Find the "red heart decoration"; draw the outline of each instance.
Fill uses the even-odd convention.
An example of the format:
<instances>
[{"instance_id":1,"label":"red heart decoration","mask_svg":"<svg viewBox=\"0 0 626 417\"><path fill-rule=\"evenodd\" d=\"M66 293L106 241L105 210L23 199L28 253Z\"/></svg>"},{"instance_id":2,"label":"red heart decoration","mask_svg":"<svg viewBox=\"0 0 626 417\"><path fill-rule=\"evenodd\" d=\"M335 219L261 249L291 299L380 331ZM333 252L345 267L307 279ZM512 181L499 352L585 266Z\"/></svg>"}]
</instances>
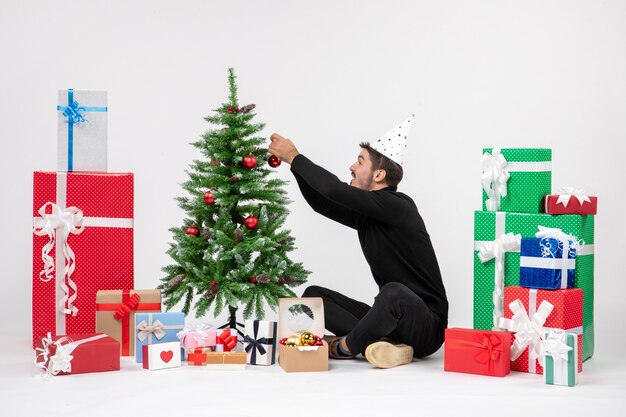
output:
<instances>
[{"instance_id":1,"label":"red heart decoration","mask_svg":"<svg viewBox=\"0 0 626 417\"><path fill-rule=\"evenodd\" d=\"M168 363L173 357L173 351L169 350L168 351L164 351L160 352L160 357L164 363Z\"/></svg>"}]
</instances>

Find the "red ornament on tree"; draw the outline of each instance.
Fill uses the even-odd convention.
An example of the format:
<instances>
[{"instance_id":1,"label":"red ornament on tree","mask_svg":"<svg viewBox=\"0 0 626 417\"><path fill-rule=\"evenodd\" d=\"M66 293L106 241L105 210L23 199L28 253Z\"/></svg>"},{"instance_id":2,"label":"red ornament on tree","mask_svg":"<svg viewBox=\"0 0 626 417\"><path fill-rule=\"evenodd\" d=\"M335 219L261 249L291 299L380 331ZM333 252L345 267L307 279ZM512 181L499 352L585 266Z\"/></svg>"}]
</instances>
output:
<instances>
[{"instance_id":1,"label":"red ornament on tree","mask_svg":"<svg viewBox=\"0 0 626 417\"><path fill-rule=\"evenodd\" d=\"M258 282L257 281L256 277L251 277L249 281L254 284L254 283Z\"/></svg>"},{"instance_id":2,"label":"red ornament on tree","mask_svg":"<svg viewBox=\"0 0 626 417\"><path fill-rule=\"evenodd\" d=\"M282 285L284 282L283 278L278 278L277 283L278 285Z\"/></svg>"},{"instance_id":3,"label":"red ornament on tree","mask_svg":"<svg viewBox=\"0 0 626 417\"><path fill-rule=\"evenodd\" d=\"M255 156L251 154L248 154L250 155L244 156L242 162L244 167L249 168L253 168L256 166L257 162L257 160Z\"/></svg>"},{"instance_id":4,"label":"red ornament on tree","mask_svg":"<svg viewBox=\"0 0 626 417\"><path fill-rule=\"evenodd\" d=\"M234 176L230 176L230 178L234 183L235 181L235 183L239 181L239 179Z\"/></svg>"},{"instance_id":5,"label":"red ornament on tree","mask_svg":"<svg viewBox=\"0 0 626 417\"><path fill-rule=\"evenodd\" d=\"M204 195L204 199L205 203L211 205L215 203L215 200L213 195L211 191L207 191Z\"/></svg>"},{"instance_id":6,"label":"red ornament on tree","mask_svg":"<svg viewBox=\"0 0 626 417\"><path fill-rule=\"evenodd\" d=\"M216 282L215 280L212 280L211 285L213 287L215 287L217 283Z\"/></svg>"},{"instance_id":7,"label":"red ornament on tree","mask_svg":"<svg viewBox=\"0 0 626 417\"><path fill-rule=\"evenodd\" d=\"M251 215L247 217L244 222L245 226L249 229L253 229L256 228L259 222L259 219L253 215Z\"/></svg>"},{"instance_id":8,"label":"red ornament on tree","mask_svg":"<svg viewBox=\"0 0 626 417\"><path fill-rule=\"evenodd\" d=\"M233 108L229 106L228 109L228 113L231 114L233 113Z\"/></svg>"},{"instance_id":9,"label":"red ornament on tree","mask_svg":"<svg viewBox=\"0 0 626 417\"><path fill-rule=\"evenodd\" d=\"M194 226L191 226L186 228L185 233L189 235L193 235L197 237L199 236L200 232L198 228Z\"/></svg>"},{"instance_id":10,"label":"red ornament on tree","mask_svg":"<svg viewBox=\"0 0 626 417\"><path fill-rule=\"evenodd\" d=\"M239 112L239 107L235 107L235 112Z\"/></svg>"},{"instance_id":11,"label":"red ornament on tree","mask_svg":"<svg viewBox=\"0 0 626 417\"><path fill-rule=\"evenodd\" d=\"M271 155L268 159L268 164L273 168L279 167L282 161L277 156L273 155Z\"/></svg>"}]
</instances>

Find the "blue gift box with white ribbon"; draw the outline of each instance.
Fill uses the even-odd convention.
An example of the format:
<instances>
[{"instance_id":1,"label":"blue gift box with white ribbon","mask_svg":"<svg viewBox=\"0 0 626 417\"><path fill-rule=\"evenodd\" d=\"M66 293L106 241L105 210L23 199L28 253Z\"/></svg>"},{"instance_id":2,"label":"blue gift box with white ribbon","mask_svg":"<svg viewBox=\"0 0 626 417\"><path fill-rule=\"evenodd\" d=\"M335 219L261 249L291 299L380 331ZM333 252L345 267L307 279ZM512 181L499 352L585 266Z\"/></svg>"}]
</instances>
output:
<instances>
[{"instance_id":1,"label":"blue gift box with white ribbon","mask_svg":"<svg viewBox=\"0 0 626 417\"><path fill-rule=\"evenodd\" d=\"M142 346L147 345L169 342L179 342L177 334L184 328L185 316L182 312L162 312L158 313L135 313L135 347L136 362L143 363L143 357Z\"/></svg>"},{"instance_id":2,"label":"blue gift box with white ribbon","mask_svg":"<svg viewBox=\"0 0 626 417\"><path fill-rule=\"evenodd\" d=\"M547 237L549 238L522 238L520 250L520 286L528 288L552 290L570 288L574 288L576 251L575 242Z\"/></svg>"},{"instance_id":3,"label":"blue gift box with white ribbon","mask_svg":"<svg viewBox=\"0 0 626 417\"><path fill-rule=\"evenodd\" d=\"M90 171L107 172L107 115L108 111L107 100L107 91L101 90L80 90L68 89L58 91L57 114L58 124L57 136L58 142L58 171Z\"/></svg>"}]
</instances>

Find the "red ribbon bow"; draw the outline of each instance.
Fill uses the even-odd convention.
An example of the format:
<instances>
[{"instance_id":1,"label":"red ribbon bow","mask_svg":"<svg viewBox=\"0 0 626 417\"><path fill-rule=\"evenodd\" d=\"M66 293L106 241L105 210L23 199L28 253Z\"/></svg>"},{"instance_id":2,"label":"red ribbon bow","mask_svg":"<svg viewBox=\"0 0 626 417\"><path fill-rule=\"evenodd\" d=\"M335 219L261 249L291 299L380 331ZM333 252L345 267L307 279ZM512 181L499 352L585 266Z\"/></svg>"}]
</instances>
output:
<instances>
[{"instance_id":1,"label":"red ribbon bow","mask_svg":"<svg viewBox=\"0 0 626 417\"><path fill-rule=\"evenodd\" d=\"M478 344L481 351L473 358L479 363L488 365L489 373L493 375L494 371L493 366L495 361L499 359L500 355L503 351L503 347L500 339L496 335L476 334L473 337L474 341Z\"/></svg>"},{"instance_id":2,"label":"red ribbon bow","mask_svg":"<svg viewBox=\"0 0 626 417\"><path fill-rule=\"evenodd\" d=\"M473 341L457 340L450 340L445 343L451 348L464 348L471 347L481 349L474 357L474 360L479 363L487 365L489 375L495 375L494 364L500 357L501 354L504 350L501 340L494 334L477 333L472 336Z\"/></svg>"},{"instance_id":3,"label":"red ribbon bow","mask_svg":"<svg viewBox=\"0 0 626 417\"><path fill-rule=\"evenodd\" d=\"M122 303L114 313L114 318L117 320L121 320L130 314L130 310L135 310L140 300L140 296L135 292L128 300Z\"/></svg>"},{"instance_id":4,"label":"red ribbon bow","mask_svg":"<svg viewBox=\"0 0 626 417\"><path fill-rule=\"evenodd\" d=\"M231 330L224 330L217 336L216 340L217 344L223 344L223 351L226 352L232 351L236 347L237 343L237 338L236 334L231 336Z\"/></svg>"}]
</instances>

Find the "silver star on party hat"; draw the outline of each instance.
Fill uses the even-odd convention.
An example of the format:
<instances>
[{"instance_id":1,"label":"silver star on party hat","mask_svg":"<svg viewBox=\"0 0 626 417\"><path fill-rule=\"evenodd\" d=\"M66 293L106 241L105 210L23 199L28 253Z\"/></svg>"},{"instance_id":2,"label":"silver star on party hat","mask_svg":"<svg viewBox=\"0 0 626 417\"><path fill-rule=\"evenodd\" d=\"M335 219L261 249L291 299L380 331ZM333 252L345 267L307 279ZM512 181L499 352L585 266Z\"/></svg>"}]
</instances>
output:
<instances>
[{"instance_id":1,"label":"silver star on party hat","mask_svg":"<svg viewBox=\"0 0 626 417\"><path fill-rule=\"evenodd\" d=\"M370 144L370 147L389 158L402 166L404 152L407 145L407 137L414 118L414 114L411 114L401 123L388 132L378 138L377 140Z\"/></svg>"}]
</instances>

